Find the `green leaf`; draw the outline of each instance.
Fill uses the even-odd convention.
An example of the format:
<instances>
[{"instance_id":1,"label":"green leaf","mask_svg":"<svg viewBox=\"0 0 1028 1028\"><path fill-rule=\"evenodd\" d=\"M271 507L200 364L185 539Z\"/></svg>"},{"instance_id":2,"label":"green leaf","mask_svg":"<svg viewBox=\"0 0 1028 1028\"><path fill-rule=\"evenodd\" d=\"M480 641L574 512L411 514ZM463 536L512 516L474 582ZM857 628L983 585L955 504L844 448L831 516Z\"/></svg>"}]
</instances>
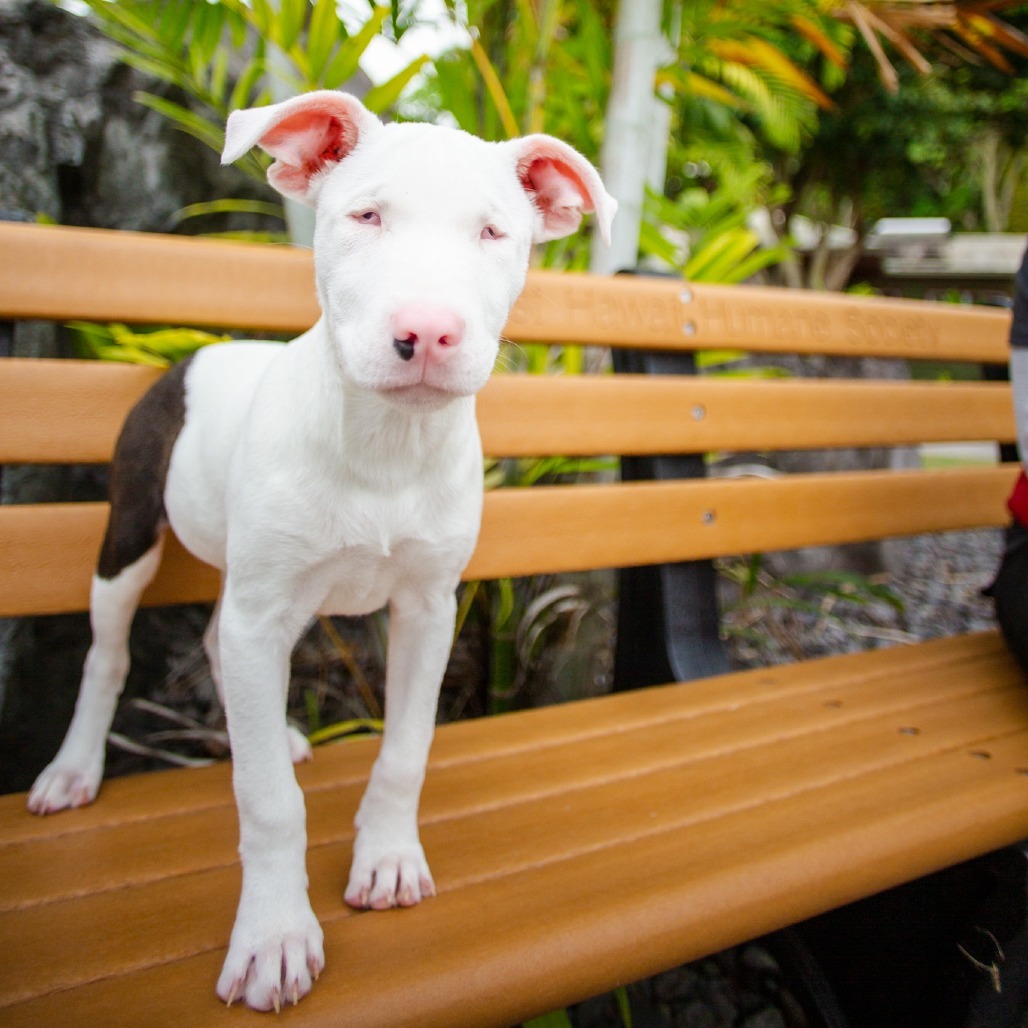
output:
<instances>
[{"instance_id":1,"label":"green leaf","mask_svg":"<svg viewBox=\"0 0 1028 1028\"><path fill-rule=\"evenodd\" d=\"M176 0L176 2L165 4L163 14L160 20L159 31L162 42L166 50L171 53L180 53L185 43L186 35L190 25L193 4Z\"/></svg>"},{"instance_id":2,"label":"green leaf","mask_svg":"<svg viewBox=\"0 0 1028 1028\"><path fill-rule=\"evenodd\" d=\"M128 30L141 39L160 44L159 36L147 22L134 14L123 5L107 3L102 0L92 0L89 5L93 13L105 21L115 23Z\"/></svg>"},{"instance_id":3,"label":"green leaf","mask_svg":"<svg viewBox=\"0 0 1028 1028\"><path fill-rule=\"evenodd\" d=\"M757 249L744 259L738 261L726 276L716 281L727 284L735 284L743 282L765 268L781 262L787 258L790 252L788 247L775 247L764 249Z\"/></svg>"},{"instance_id":4,"label":"green leaf","mask_svg":"<svg viewBox=\"0 0 1028 1028\"><path fill-rule=\"evenodd\" d=\"M460 592L453 637L455 642L458 638L470 613L481 586L480 580L466 582Z\"/></svg>"},{"instance_id":5,"label":"green leaf","mask_svg":"<svg viewBox=\"0 0 1028 1028\"><path fill-rule=\"evenodd\" d=\"M269 0L253 0L250 5L236 0L234 7L257 29L260 36L266 39L273 36L276 17L275 11ZM243 13L249 8L250 14Z\"/></svg>"},{"instance_id":6,"label":"green leaf","mask_svg":"<svg viewBox=\"0 0 1028 1028\"><path fill-rule=\"evenodd\" d=\"M479 119L479 110L476 104L474 73L470 63L470 56L465 53L456 53L437 59L434 63L435 76L430 85L439 96L431 98L442 108L450 112L460 128L477 135L483 135Z\"/></svg>"},{"instance_id":7,"label":"green leaf","mask_svg":"<svg viewBox=\"0 0 1028 1028\"><path fill-rule=\"evenodd\" d=\"M291 237L287 231L276 232L234 230L233 231L202 233L203 238L220 239L247 242L276 244L287 245L291 243Z\"/></svg>"},{"instance_id":8,"label":"green leaf","mask_svg":"<svg viewBox=\"0 0 1028 1028\"><path fill-rule=\"evenodd\" d=\"M566 1010L561 1009L524 1022L523 1028L572 1028L572 1023Z\"/></svg>"},{"instance_id":9,"label":"green leaf","mask_svg":"<svg viewBox=\"0 0 1028 1028\"><path fill-rule=\"evenodd\" d=\"M173 217L176 225L192 218L227 213L242 213L284 218L283 205L254 200L225 198L227 199L192 204L177 211Z\"/></svg>"},{"instance_id":10,"label":"green leaf","mask_svg":"<svg viewBox=\"0 0 1028 1028\"><path fill-rule=\"evenodd\" d=\"M399 98L405 88L429 60L427 56L423 55L414 60L404 69L386 82L371 89L364 97L364 104L375 113L380 113L393 106Z\"/></svg>"},{"instance_id":11,"label":"green leaf","mask_svg":"<svg viewBox=\"0 0 1028 1028\"><path fill-rule=\"evenodd\" d=\"M310 70L310 88L318 84L341 34L342 24L339 19L336 8L336 0L315 0L314 8L309 24L307 43L307 54Z\"/></svg>"},{"instance_id":12,"label":"green leaf","mask_svg":"<svg viewBox=\"0 0 1028 1028\"><path fill-rule=\"evenodd\" d=\"M236 82L228 102L228 109L231 111L253 106L253 93L265 70L265 64L263 58L255 58L244 68Z\"/></svg>"},{"instance_id":13,"label":"green leaf","mask_svg":"<svg viewBox=\"0 0 1028 1028\"><path fill-rule=\"evenodd\" d=\"M141 54L125 50L119 50L119 57L127 65L168 84L176 86L186 91L191 91L192 84L188 74L164 61L152 59Z\"/></svg>"},{"instance_id":14,"label":"green leaf","mask_svg":"<svg viewBox=\"0 0 1028 1028\"><path fill-rule=\"evenodd\" d=\"M331 724L312 732L308 737L308 741L315 746L334 739L356 734L363 734L370 732L380 735L384 729L384 724L381 720L366 718L357 718Z\"/></svg>"},{"instance_id":15,"label":"green leaf","mask_svg":"<svg viewBox=\"0 0 1028 1028\"><path fill-rule=\"evenodd\" d=\"M197 114L180 105L149 93L138 92L134 94L134 99L172 121L177 127L205 143L220 154L224 144L224 136L223 129Z\"/></svg>"},{"instance_id":16,"label":"green leaf","mask_svg":"<svg viewBox=\"0 0 1028 1028\"><path fill-rule=\"evenodd\" d=\"M202 347L225 341L230 337L187 328L170 328L144 332L134 332L125 325L118 323L103 325L84 322L70 322L68 328L73 332L77 349L81 354L99 359L164 367L183 359Z\"/></svg>"},{"instance_id":17,"label":"green leaf","mask_svg":"<svg viewBox=\"0 0 1028 1028\"><path fill-rule=\"evenodd\" d=\"M644 255L655 257L671 266L678 266L681 256L680 247L666 238L658 226L649 221L644 221L640 227L639 247Z\"/></svg>"},{"instance_id":18,"label":"green leaf","mask_svg":"<svg viewBox=\"0 0 1028 1028\"><path fill-rule=\"evenodd\" d=\"M632 1016L628 993L626 987L622 986L614 990L614 994L619 1010L624 1028L632 1028Z\"/></svg>"},{"instance_id":19,"label":"green leaf","mask_svg":"<svg viewBox=\"0 0 1028 1028\"><path fill-rule=\"evenodd\" d=\"M224 101L227 84L228 60L228 50L220 47L215 53L211 66L208 89L211 98L220 110L224 105Z\"/></svg>"},{"instance_id":20,"label":"green leaf","mask_svg":"<svg viewBox=\"0 0 1028 1028\"><path fill-rule=\"evenodd\" d=\"M288 52L297 41L304 25L308 9L308 0L280 0L279 16L275 19L273 40L284 50Z\"/></svg>"},{"instance_id":21,"label":"green leaf","mask_svg":"<svg viewBox=\"0 0 1028 1028\"><path fill-rule=\"evenodd\" d=\"M189 53L194 69L194 78L198 81L202 81L220 43L224 26L225 8L218 4L204 2L193 4L194 20L190 42Z\"/></svg>"},{"instance_id":22,"label":"green leaf","mask_svg":"<svg viewBox=\"0 0 1028 1028\"><path fill-rule=\"evenodd\" d=\"M304 689L304 703L307 716L307 720L312 734L318 731L320 727L320 713L317 696L314 689L309 688Z\"/></svg>"},{"instance_id":23,"label":"green leaf","mask_svg":"<svg viewBox=\"0 0 1028 1028\"><path fill-rule=\"evenodd\" d=\"M506 91L489 57L477 36L473 34L471 40L471 55L489 95L497 115L500 119L507 138L513 138L519 134L519 126Z\"/></svg>"},{"instance_id":24,"label":"green leaf","mask_svg":"<svg viewBox=\"0 0 1028 1028\"><path fill-rule=\"evenodd\" d=\"M324 73L323 80L324 88L335 89L347 82L357 72L360 59L371 42L380 32L385 21L389 16L389 8L377 6L373 9L370 17L357 33L344 42Z\"/></svg>"},{"instance_id":25,"label":"green leaf","mask_svg":"<svg viewBox=\"0 0 1028 1028\"><path fill-rule=\"evenodd\" d=\"M514 612L515 602L513 584L511 579L507 578L495 580L494 585L497 594L496 599L497 600L494 617L494 630L501 631L506 627Z\"/></svg>"}]
</instances>

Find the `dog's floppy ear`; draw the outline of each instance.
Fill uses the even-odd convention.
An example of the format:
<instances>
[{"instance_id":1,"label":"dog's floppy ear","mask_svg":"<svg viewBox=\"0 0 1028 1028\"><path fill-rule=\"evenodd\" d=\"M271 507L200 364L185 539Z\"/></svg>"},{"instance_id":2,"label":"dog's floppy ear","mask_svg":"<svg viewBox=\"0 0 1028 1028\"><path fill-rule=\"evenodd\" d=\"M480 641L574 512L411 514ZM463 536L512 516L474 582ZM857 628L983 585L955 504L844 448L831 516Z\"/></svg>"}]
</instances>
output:
<instances>
[{"instance_id":1,"label":"dog's floppy ear","mask_svg":"<svg viewBox=\"0 0 1028 1028\"><path fill-rule=\"evenodd\" d=\"M511 141L516 155L516 170L520 183L532 199L539 215L534 234L534 241L541 242L566 236L578 229L584 213L595 212L601 238L609 246L611 224L617 210L617 201L607 193L597 171L589 161L570 146L550 135L534 134Z\"/></svg>"},{"instance_id":2,"label":"dog's floppy ear","mask_svg":"<svg viewBox=\"0 0 1028 1028\"><path fill-rule=\"evenodd\" d=\"M315 203L323 172L330 169L350 153L364 133L382 128L381 122L354 97L340 91L322 90L308 93L277 104L231 112L227 124L222 163L227 164L236 160L256 144L276 159L267 171L269 182L282 194L310 205Z\"/></svg>"}]
</instances>

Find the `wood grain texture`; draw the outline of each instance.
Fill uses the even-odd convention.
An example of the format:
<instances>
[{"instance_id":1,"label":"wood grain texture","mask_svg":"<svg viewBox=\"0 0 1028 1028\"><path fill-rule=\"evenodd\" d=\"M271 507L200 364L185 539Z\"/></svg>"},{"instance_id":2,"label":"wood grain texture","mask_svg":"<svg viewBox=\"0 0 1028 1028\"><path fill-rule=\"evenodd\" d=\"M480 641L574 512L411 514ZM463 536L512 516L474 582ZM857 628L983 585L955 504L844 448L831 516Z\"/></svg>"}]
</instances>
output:
<instances>
[{"instance_id":1,"label":"wood grain texture","mask_svg":"<svg viewBox=\"0 0 1028 1028\"><path fill-rule=\"evenodd\" d=\"M1006 524L1005 502L1017 473L1013 465L928 471L889 471L796 475L773 479L732 479L500 489L486 494L479 544L463 576L467 580L639 565L821 545ZM64 612L87 609L89 585L106 522L106 503L25 505L0 508L0 616ZM159 574L144 596L144 606L214 600L220 583L216 573L190 556L171 536Z\"/></svg>"},{"instance_id":2,"label":"wood grain texture","mask_svg":"<svg viewBox=\"0 0 1028 1028\"><path fill-rule=\"evenodd\" d=\"M623 277L617 278L533 271L504 331L510 340L695 350L734 347L757 351L842 354L1005 362L1010 314L999 310L745 286L684 285L678 280ZM310 252L284 247L104 230L29 225L1 224L0 247L5 256L5 274L0 280L0 316L11 318L118 320L151 324L185 324L299 333L318 319Z\"/></svg>"},{"instance_id":3,"label":"wood grain texture","mask_svg":"<svg viewBox=\"0 0 1028 1028\"><path fill-rule=\"evenodd\" d=\"M0 362L0 463L104 463L110 461L119 431L129 410L162 373L160 369L134 365L94 361L9 358Z\"/></svg>"},{"instance_id":4,"label":"wood grain texture","mask_svg":"<svg viewBox=\"0 0 1028 1028\"><path fill-rule=\"evenodd\" d=\"M441 894L412 911L354 915L340 898L352 841L351 818L376 749L374 739L325 747L298 774L307 794L313 904L325 928L329 966L311 996L287 1015L299 1025L503 1026L754 936L1028 834L1028 776L1023 775L1028 695L998 636L984 634L739 674L441 728L433 751L422 809L422 833ZM150 777L150 812L142 813L138 778L108 783L93 808L40 821L23 812L24 797L0 797L0 1019L4 1024L99 1023L114 1025L206 1023L219 1015L213 985L230 930L238 879L229 773L223 766ZM238 1009L230 1016L257 1024L257 1016ZM54 946L55 938L73 938L76 946Z\"/></svg>"},{"instance_id":5,"label":"wood grain texture","mask_svg":"<svg viewBox=\"0 0 1028 1028\"><path fill-rule=\"evenodd\" d=\"M288 247L131 232L4 223L0 227L0 246L5 256L5 272L0 281L0 316L11 318L68 319L267 330L296 333L310 327L319 317L310 252Z\"/></svg>"},{"instance_id":6,"label":"wood grain texture","mask_svg":"<svg viewBox=\"0 0 1028 1028\"><path fill-rule=\"evenodd\" d=\"M999 383L911 382L831 380L746 380L668 376L538 376L497 374L477 398L477 413L486 453L494 457L657 454L690 452L910 445L927 442L986 440L1014 441L1015 429L1010 385ZM89 361L8 359L0 362L0 463L101 463L109 460L125 414L160 373L157 369Z\"/></svg>"},{"instance_id":7,"label":"wood grain texture","mask_svg":"<svg viewBox=\"0 0 1028 1028\"><path fill-rule=\"evenodd\" d=\"M795 475L774 479L718 479L498 490L488 495L483 514L481 541L464 575L471 579L650 564L818 545L830 545L912 534L1006 524L1005 502L1018 472L1014 465L921 472L865 472Z\"/></svg>"}]
</instances>

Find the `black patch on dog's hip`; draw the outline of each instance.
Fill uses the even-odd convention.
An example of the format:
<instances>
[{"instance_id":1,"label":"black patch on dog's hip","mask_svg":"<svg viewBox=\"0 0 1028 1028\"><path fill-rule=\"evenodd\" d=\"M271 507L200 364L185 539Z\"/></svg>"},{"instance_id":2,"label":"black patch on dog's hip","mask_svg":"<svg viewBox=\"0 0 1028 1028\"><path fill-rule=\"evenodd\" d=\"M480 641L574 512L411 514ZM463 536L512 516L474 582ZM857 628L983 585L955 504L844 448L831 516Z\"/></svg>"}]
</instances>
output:
<instances>
[{"instance_id":1,"label":"black patch on dog's hip","mask_svg":"<svg viewBox=\"0 0 1028 1028\"><path fill-rule=\"evenodd\" d=\"M111 507L107 528L100 554L97 574L108 580L138 560L155 545L167 522L164 493L172 450L185 420L185 376L193 358L189 357L173 368L154 384L130 411L119 435L110 471L109 492Z\"/></svg>"}]
</instances>

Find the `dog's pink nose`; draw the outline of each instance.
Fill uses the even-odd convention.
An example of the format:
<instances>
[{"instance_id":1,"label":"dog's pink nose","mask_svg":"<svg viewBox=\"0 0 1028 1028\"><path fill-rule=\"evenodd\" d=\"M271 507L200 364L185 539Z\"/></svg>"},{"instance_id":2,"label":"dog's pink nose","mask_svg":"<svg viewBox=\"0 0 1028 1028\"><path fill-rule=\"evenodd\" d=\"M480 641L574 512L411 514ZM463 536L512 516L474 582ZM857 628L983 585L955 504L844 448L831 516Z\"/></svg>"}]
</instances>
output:
<instances>
[{"instance_id":1,"label":"dog's pink nose","mask_svg":"<svg viewBox=\"0 0 1028 1028\"><path fill-rule=\"evenodd\" d=\"M462 340L465 326L464 321L457 313L447 308L423 303L412 303L404 306L392 314L390 320L393 337L393 347L402 360L409 361L414 357L416 351L422 350L426 360L445 360Z\"/></svg>"}]
</instances>

